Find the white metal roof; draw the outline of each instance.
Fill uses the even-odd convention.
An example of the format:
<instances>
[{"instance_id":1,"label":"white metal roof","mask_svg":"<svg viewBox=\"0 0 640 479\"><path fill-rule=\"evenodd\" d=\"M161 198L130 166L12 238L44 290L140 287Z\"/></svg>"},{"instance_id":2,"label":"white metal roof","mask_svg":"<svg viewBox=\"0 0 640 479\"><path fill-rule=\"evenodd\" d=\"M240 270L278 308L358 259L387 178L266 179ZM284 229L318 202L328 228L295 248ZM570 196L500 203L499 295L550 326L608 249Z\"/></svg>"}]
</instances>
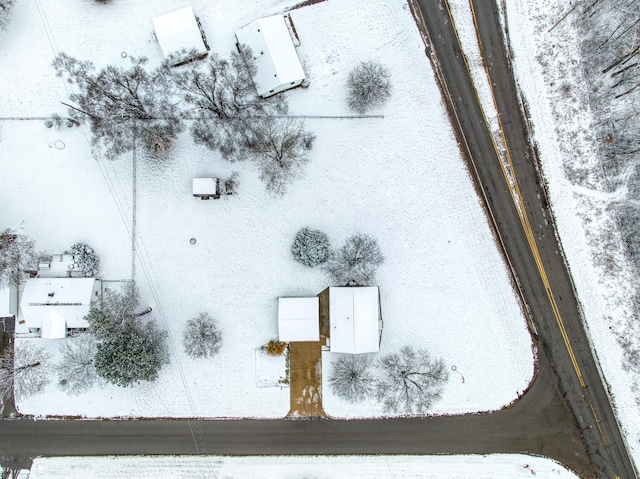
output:
<instances>
[{"instance_id":1,"label":"white metal roof","mask_svg":"<svg viewBox=\"0 0 640 479\"><path fill-rule=\"evenodd\" d=\"M195 49L198 54L206 54L207 50L205 45L193 11L192 7L188 6L157 17L153 21L157 38L165 57L180 50L185 49L188 51Z\"/></svg>"},{"instance_id":2,"label":"white metal roof","mask_svg":"<svg viewBox=\"0 0 640 479\"><path fill-rule=\"evenodd\" d=\"M68 328L84 328L89 326L84 318L89 312L95 284L95 279L91 278L33 278L27 280L20 303L21 311L27 326L31 328L42 328L44 319L53 311L63 318Z\"/></svg>"},{"instance_id":3,"label":"white metal roof","mask_svg":"<svg viewBox=\"0 0 640 479\"><path fill-rule=\"evenodd\" d=\"M193 195L198 195L213 196L217 194L217 178L193 178Z\"/></svg>"},{"instance_id":4,"label":"white metal roof","mask_svg":"<svg viewBox=\"0 0 640 479\"><path fill-rule=\"evenodd\" d=\"M44 316L42 320L41 337L47 339L60 339L66 337L66 323L63 317L52 310L48 310L50 311Z\"/></svg>"},{"instance_id":5,"label":"white metal roof","mask_svg":"<svg viewBox=\"0 0 640 479\"><path fill-rule=\"evenodd\" d=\"M329 287L330 350L334 352L347 353L366 353L379 351L379 331L380 311L378 287Z\"/></svg>"},{"instance_id":6,"label":"white metal roof","mask_svg":"<svg viewBox=\"0 0 640 479\"><path fill-rule=\"evenodd\" d=\"M278 298L278 318L279 340L283 342L314 342L319 341L319 298L317 297L304 297L300 298L286 297Z\"/></svg>"},{"instance_id":7,"label":"white metal roof","mask_svg":"<svg viewBox=\"0 0 640 479\"><path fill-rule=\"evenodd\" d=\"M299 82L305 79L305 75L283 15L275 15L257 20L238 31L236 37L240 45L247 44L251 49L257 65L257 73L254 79L259 95L268 96L272 90L276 90L283 85Z\"/></svg>"},{"instance_id":8,"label":"white metal roof","mask_svg":"<svg viewBox=\"0 0 640 479\"><path fill-rule=\"evenodd\" d=\"M0 287L0 318L5 317L11 317L17 313L16 300L17 302L17 292L14 286L8 285L4 287Z\"/></svg>"}]
</instances>

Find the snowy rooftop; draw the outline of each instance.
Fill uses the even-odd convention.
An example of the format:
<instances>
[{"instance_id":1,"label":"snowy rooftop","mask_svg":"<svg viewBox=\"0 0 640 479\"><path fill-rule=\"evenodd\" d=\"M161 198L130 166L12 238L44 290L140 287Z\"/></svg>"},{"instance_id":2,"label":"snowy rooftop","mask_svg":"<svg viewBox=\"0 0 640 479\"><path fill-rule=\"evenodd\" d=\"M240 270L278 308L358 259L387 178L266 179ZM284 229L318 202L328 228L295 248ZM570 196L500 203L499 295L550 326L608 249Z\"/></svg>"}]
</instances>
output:
<instances>
[{"instance_id":1,"label":"snowy rooftop","mask_svg":"<svg viewBox=\"0 0 640 479\"><path fill-rule=\"evenodd\" d=\"M41 337L47 339L61 339L66 337L66 320L52 309L50 309L45 315L42 320Z\"/></svg>"},{"instance_id":2,"label":"snowy rooftop","mask_svg":"<svg viewBox=\"0 0 640 479\"><path fill-rule=\"evenodd\" d=\"M0 318L13 316L16 312L16 293L15 288L10 286L6 286L0 289Z\"/></svg>"},{"instance_id":3,"label":"snowy rooftop","mask_svg":"<svg viewBox=\"0 0 640 479\"><path fill-rule=\"evenodd\" d=\"M254 79L259 94L266 97L274 90L283 85L292 84L305 79L305 75L303 70L284 18L281 14L260 19L239 30L235 35L240 45L246 44L251 48L257 63L257 73Z\"/></svg>"},{"instance_id":4,"label":"snowy rooftop","mask_svg":"<svg viewBox=\"0 0 640 479\"><path fill-rule=\"evenodd\" d=\"M289 297L282 297L278 299L278 320L279 340L283 342L290 342L319 341L319 298L317 297L301 297L297 298Z\"/></svg>"},{"instance_id":5,"label":"snowy rooftop","mask_svg":"<svg viewBox=\"0 0 640 479\"><path fill-rule=\"evenodd\" d=\"M379 327L380 315L379 292L378 287L330 287L329 292L330 348L331 352L352 353L366 353L379 351Z\"/></svg>"},{"instance_id":6,"label":"snowy rooftop","mask_svg":"<svg viewBox=\"0 0 640 479\"><path fill-rule=\"evenodd\" d=\"M201 32L196 20L192 7L188 6L157 17L153 20L157 38L165 57L167 57L171 54L184 49L188 51L195 49L197 53L203 55L207 54L207 49L204 43Z\"/></svg>"},{"instance_id":7,"label":"snowy rooftop","mask_svg":"<svg viewBox=\"0 0 640 479\"><path fill-rule=\"evenodd\" d=\"M89 313L95 282L94 278L34 278L27 280L21 301L21 310L28 328L42 328L45 320L49 315L53 310L66 321L67 328L80 328L89 327L84 317Z\"/></svg>"},{"instance_id":8,"label":"snowy rooftop","mask_svg":"<svg viewBox=\"0 0 640 479\"><path fill-rule=\"evenodd\" d=\"M217 194L217 178L194 178L192 183L193 187L193 195L196 196L204 195L213 196Z\"/></svg>"}]
</instances>

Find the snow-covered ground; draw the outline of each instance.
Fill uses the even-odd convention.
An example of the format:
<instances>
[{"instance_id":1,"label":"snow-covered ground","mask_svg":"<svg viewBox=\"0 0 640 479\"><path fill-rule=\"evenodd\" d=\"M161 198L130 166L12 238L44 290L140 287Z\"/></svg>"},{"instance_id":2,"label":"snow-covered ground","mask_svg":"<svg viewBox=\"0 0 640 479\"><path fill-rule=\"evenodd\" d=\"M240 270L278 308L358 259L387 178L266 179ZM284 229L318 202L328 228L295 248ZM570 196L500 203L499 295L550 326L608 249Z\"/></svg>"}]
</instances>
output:
<instances>
[{"instance_id":1,"label":"snow-covered ground","mask_svg":"<svg viewBox=\"0 0 640 479\"><path fill-rule=\"evenodd\" d=\"M202 456L68 457L35 459L28 479L70 479L127 477L163 479L180 479L220 478L231 479L248 478L281 479L309 477L324 479L340 477L376 479L462 479L501 478L572 479L578 477L559 464L549 459L524 455L491 454L480 456L297 456L254 457Z\"/></svg>"},{"instance_id":2,"label":"snow-covered ground","mask_svg":"<svg viewBox=\"0 0 640 479\"><path fill-rule=\"evenodd\" d=\"M294 114L335 116L347 114L344 87L349 69L360 60L379 59L391 69L394 90L390 103L378 112L384 119L307 119L308 128L318 135L305 177L295 182L283 199L268 196L250 164L228 164L208 150L195 146L186 134L179 138L171 155L160 164L137 158L137 251L136 276L145 303L152 304L156 318L169 333L172 360L156 382L129 388L101 385L77 397L67 396L51 383L44 393L19 403L22 413L126 416L282 417L289 409L288 389L256 387L255 350L277 335L276 297L286 295L317 295L329 282L322 272L305 268L291 258L290 247L297 229L308 226L326 231L335 247L356 231L376 236L386 259L378 274L385 328L380 354L396 351L405 344L426 348L455 369L433 414L497 409L514 400L527 386L534 372L531 342L515 295L453 138L421 40L405 1L331 0L294 11L292 15L302 43L298 50L312 86L286 93ZM36 240L38 249L58 252L80 239L99 252L104 279L123 279L131 276L132 157L109 160L91 152L88 128L54 131L39 121L3 121L0 142L0 222L4 227L24 224L24 231ZM46 116L56 111L63 114L69 87L49 67L55 53L62 51L100 65L128 63L120 54L149 56L152 66L161 61L161 52L152 35L152 17L182 6L177 0L99 4L82 0L18 2L8 31L0 33L0 84L5 100L1 114L8 116ZM233 32L257 17L284 11L294 0L219 1L214 4L203 0L192 2L214 51L225 55L233 48ZM204 310L217 319L223 334L222 351L211 360L191 360L181 350L181 335L184 322ZM241 172L239 196L217 201L199 201L190 196L190 178L205 175L227 176L233 169ZM325 385L324 409L333 416L376 416L383 413L375 402L353 407L333 396ZM56 340L35 340L56 350ZM64 149L55 148L56 139L64 142Z\"/></svg>"}]
</instances>

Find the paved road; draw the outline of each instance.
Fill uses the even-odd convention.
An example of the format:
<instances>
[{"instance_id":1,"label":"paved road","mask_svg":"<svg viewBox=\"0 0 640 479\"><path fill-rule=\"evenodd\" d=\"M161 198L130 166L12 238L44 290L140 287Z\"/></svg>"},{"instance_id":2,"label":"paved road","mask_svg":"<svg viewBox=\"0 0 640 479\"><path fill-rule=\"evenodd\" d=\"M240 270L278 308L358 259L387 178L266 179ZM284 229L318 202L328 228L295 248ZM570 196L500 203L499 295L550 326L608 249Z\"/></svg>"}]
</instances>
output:
<instances>
[{"instance_id":1,"label":"paved road","mask_svg":"<svg viewBox=\"0 0 640 479\"><path fill-rule=\"evenodd\" d=\"M484 55L492 83L504 134L511 156L512 167L519 183L519 196L524 205L524 212L518 212L499 159L486 127L449 17L445 0L417 0L426 29L432 42L431 56L441 73L441 85L451 93L446 99L458 136L462 141L473 178L494 218L494 228L498 233L539 336L539 345L547 353L561 389L572 411L599 477L636 477L594 360L583 326L581 311L558 243L546 193L538 172L538 161L530 144L510 65L506 55L495 2L473 0Z\"/></svg>"},{"instance_id":2,"label":"paved road","mask_svg":"<svg viewBox=\"0 0 640 479\"><path fill-rule=\"evenodd\" d=\"M541 356L537 378L530 390L511 408L490 414L412 419L339 421L323 419L244 421L186 420L84 421L54 421L10 420L0 421L0 459L44 455L167 454L418 454L453 453L532 452L555 458L577 470L584 477L592 477L592 471L569 411L563 401L544 355Z\"/></svg>"}]
</instances>

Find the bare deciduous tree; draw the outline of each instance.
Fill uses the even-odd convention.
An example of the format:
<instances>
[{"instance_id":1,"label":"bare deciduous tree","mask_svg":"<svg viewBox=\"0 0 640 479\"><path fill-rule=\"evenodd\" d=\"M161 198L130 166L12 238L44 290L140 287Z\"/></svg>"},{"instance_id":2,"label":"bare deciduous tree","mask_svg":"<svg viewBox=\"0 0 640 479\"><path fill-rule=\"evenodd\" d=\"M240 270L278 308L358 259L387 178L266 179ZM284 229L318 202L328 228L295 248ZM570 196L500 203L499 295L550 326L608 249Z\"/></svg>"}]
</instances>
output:
<instances>
[{"instance_id":1,"label":"bare deciduous tree","mask_svg":"<svg viewBox=\"0 0 640 479\"><path fill-rule=\"evenodd\" d=\"M362 114L372 108L383 105L391 96L391 86L389 70L377 61L367 61L361 63L350 72L347 83L348 91L348 105L350 109L358 113Z\"/></svg>"},{"instance_id":2,"label":"bare deciduous tree","mask_svg":"<svg viewBox=\"0 0 640 479\"><path fill-rule=\"evenodd\" d=\"M339 285L358 285L362 286L369 285L374 282L377 268L384 262L384 258L381 252L376 239L366 234L358 233L348 238L343 246L332 253L330 257L323 267L326 272L330 275L335 283Z\"/></svg>"},{"instance_id":3,"label":"bare deciduous tree","mask_svg":"<svg viewBox=\"0 0 640 479\"><path fill-rule=\"evenodd\" d=\"M30 276L31 272L37 270L36 259L36 253L34 247L34 242L25 235L18 231L11 229L6 229L0 232L0 286L11 284L18 286L22 283Z\"/></svg>"},{"instance_id":4,"label":"bare deciduous tree","mask_svg":"<svg viewBox=\"0 0 640 479\"><path fill-rule=\"evenodd\" d=\"M222 344L222 336L214 319L210 317L207 313L200 313L197 317L188 321L185 328L183 338L183 345L186 353L193 358L204 358L211 357L218 353Z\"/></svg>"},{"instance_id":5,"label":"bare deciduous tree","mask_svg":"<svg viewBox=\"0 0 640 479\"><path fill-rule=\"evenodd\" d=\"M90 333L84 333L75 338L67 338L62 347L62 358L55 368L58 374L58 384L61 389L69 394L76 395L88 390L95 384L97 377L94 362L95 355L97 351L97 344L95 339Z\"/></svg>"},{"instance_id":6,"label":"bare deciduous tree","mask_svg":"<svg viewBox=\"0 0 640 479\"><path fill-rule=\"evenodd\" d=\"M340 356L333 362L331 371L329 377L329 384L333 393L339 397L350 402L360 402L366 399L371 395L375 383L373 374L371 369L372 361L370 355L357 355L345 354Z\"/></svg>"},{"instance_id":7,"label":"bare deciduous tree","mask_svg":"<svg viewBox=\"0 0 640 479\"><path fill-rule=\"evenodd\" d=\"M45 349L32 343L26 344L20 342L16 344L13 354L5 353L0 359L0 392L4 396L8 396L13 388L16 399L20 400L42 392L50 380L48 373L48 364L49 356Z\"/></svg>"},{"instance_id":8,"label":"bare deciduous tree","mask_svg":"<svg viewBox=\"0 0 640 479\"><path fill-rule=\"evenodd\" d=\"M232 52L230 61L210 52L207 63L195 62L180 68L170 68L171 58L165 63L164 76L176 94L182 97L192 109L187 114L196 116L190 131L195 141L215 151L219 151L225 159L233 161L247 159L246 134L261 117L285 114L288 108L283 96L279 96L263 99L258 96L253 81L253 76L256 72L256 66L250 49L248 47Z\"/></svg>"},{"instance_id":9,"label":"bare deciduous tree","mask_svg":"<svg viewBox=\"0 0 640 479\"><path fill-rule=\"evenodd\" d=\"M157 153L159 144L167 148L184 127L178 111L172 103L159 71L147 72L145 65L148 59L130 57L131 65L129 69L110 65L95 73L95 67L91 62L78 60L64 53L60 53L54 60L53 65L58 76L65 77L69 83L76 84L81 92L70 95L70 99L78 104L78 109L87 117L96 143L104 145L108 155L118 155L134 149L138 137L144 140L143 145L147 147L150 153Z\"/></svg>"},{"instance_id":10,"label":"bare deciduous tree","mask_svg":"<svg viewBox=\"0 0 640 479\"><path fill-rule=\"evenodd\" d=\"M443 387L449 377L442 359L433 359L425 349L416 349L406 345L397 353L391 353L383 356L379 362L382 371L375 385L376 396L383 406L385 412L406 414L411 415L427 413L431 406L441 397Z\"/></svg>"},{"instance_id":11,"label":"bare deciduous tree","mask_svg":"<svg viewBox=\"0 0 640 479\"><path fill-rule=\"evenodd\" d=\"M277 118L265 116L260 118L253 124L248 141L248 150L259 171L260 178L263 182L267 191L276 195L283 195L291 182L302 175L304 167L309 160L308 154L312 147L315 139L314 135L306 130L303 120L291 118Z\"/></svg>"}]
</instances>

